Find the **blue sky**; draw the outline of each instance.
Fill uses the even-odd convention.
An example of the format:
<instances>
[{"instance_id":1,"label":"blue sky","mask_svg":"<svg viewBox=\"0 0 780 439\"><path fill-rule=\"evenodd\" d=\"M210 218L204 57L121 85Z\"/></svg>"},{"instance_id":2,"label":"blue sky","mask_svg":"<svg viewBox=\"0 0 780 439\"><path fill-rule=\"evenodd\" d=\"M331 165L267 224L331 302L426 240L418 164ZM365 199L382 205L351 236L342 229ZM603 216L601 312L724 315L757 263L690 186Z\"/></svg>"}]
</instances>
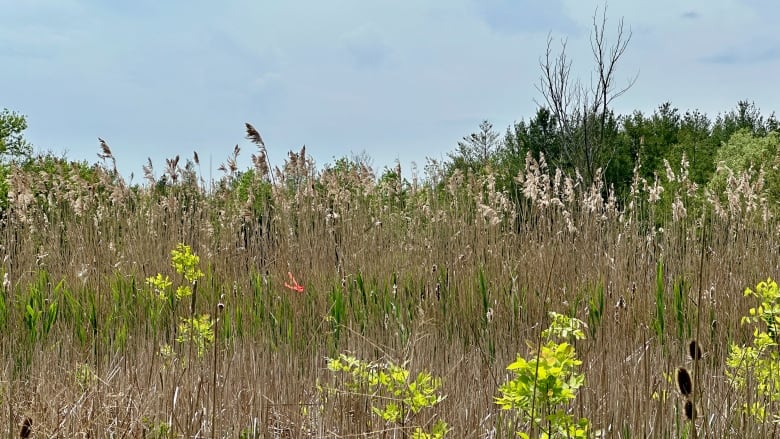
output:
<instances>
[{"instance_id":1,"label":"blue sky","mask_svg":"<svg viewBox=\"0 0 780 439\"><path fill-rule=\"evenodd\" d=\"M539 57L544 54L547 36L568 39L568 51L574 62L573 73L587 80L591 72L589 37L593 13L604 2L571 0L292 1L193 1L0 0L0 106L26 114L29 125L26 137L38 148L76 159L97 160L98 135L109 142L124 174L135 173L138 182L142 164L150 157L160 172L167 157L190 157L196 149L204 166L218 167L237 143L243 147L241 164L246 167L255 148L244 139L243 122L251 122L264 136L272 163L280 165L287 151L305 144L320 166L338 157L366 151L378 169L400 160L406 171L414 161L422 171L426 156L441 160L485 118L503 132L512 122L533 116L538 102ZM617 73L619 82L639 75L635 86L613 104L618 112L651 111L667 100L682 110L697 108L711 115L734 108L739 99L752 100L767 114L780 106L780 34L777 30L780 2L773 0L645 1L625 0L608 4L608 29L613 30L621 16L634 35Z\"/></svg>"}]
</instances>

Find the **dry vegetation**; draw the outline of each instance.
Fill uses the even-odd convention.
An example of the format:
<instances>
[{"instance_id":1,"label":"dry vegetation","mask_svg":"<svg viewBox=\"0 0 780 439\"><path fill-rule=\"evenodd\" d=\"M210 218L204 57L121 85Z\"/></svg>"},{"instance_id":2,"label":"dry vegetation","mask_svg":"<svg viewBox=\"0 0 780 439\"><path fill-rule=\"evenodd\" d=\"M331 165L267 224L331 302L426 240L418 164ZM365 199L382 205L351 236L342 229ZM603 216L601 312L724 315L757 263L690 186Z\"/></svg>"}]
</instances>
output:
<instances>
[{"instance_id":1,"label":"dry vegetation","mask_svg":"<svg viewBox=\"0 0 780 439\"><path fill-rule=\"evenodd\" d=\"M688 180L684 169L669 169L655 182L636 181L629 199L618 203L598 182L589 188L530 159L520 181L523 196L496 192L493 175L444 175L432 164L425 179L402 180L400 167L378 181L371 168L354 161L318 171L304 151L290 154L281 170L270 167L261 137L248 130L259 149L253 170L238 173L234 155L223 167L225 174L218 183L204 184L195 159L183 167L178 158L168 161L163 180L147 165L148 183L132 187L116 175L109 146L103 144L104 165L88 169L61 162L41 163L36 173L15 169L10 178L10 204L1 226L0 276L5 275L0 304L2 428L12 438L32 429L32 437L317 437L382 436L383 427L360 396L323 398L317 385L337 386L325 360L346 351L366 360L392 360L442 377L445 400L435 408L435 416L449 422L451 437L512 437L494 400L509 363L533 352L533 343L548 322L548 310L563 313L588 322L587 339L576 344L586 381L572 405L573 413L590 419L592 433L612 437L679 437L689 433L675 375L681 365L693 372L700 437L770 437L772 424L758 425L738 415L741 402L723 374L729 342L746 343L752 333L739 322L751 304L741 291L779 272L780 233L756 178L732 176L724 196L707 195ZM180 242L191 246L204 273L193 296L155 316L156 296L144 279L161 273L181 282L171 266L171 252ZM175 342L178 320L192 313L218 315L215 341L201 358L186 344ZM695 365L686 355L694 338L706 353ZM303 294L285 287L290 271L305 288Z\"/></svg>"}]
</instances>

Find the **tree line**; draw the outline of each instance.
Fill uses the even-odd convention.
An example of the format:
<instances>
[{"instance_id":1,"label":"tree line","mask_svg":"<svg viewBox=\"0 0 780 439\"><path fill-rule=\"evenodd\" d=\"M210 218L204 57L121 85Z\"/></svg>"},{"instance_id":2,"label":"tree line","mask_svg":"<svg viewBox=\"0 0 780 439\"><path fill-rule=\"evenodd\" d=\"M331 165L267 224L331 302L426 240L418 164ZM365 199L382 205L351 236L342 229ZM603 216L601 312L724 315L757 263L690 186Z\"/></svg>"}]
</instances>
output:
<instances>
[{"instance_id":1,"label":"tree line","mask_svg":"<svg viewBox=\"0 0 780 439\"><path fill-rule=\"evenodd\" d=\"M719 165L727 167L734 173L740 173L752 167L757 173L761 167L771 177L778 173L778 129L780 124L774 113L764 117L754 103L744 100L738 102L734 109L717 115L714 119L697 110L680 111L669 102L662 103L651 115L638 110L628 115L616 115L611 110L606 114L603 134L599 133L598 148L592 148L592 154L574 150L576 143L571 137L584 134L563 131L554 111L542 105L529 120L523 119L507 128L503 135L488 121L483 121L476 132L464 137L450 154L447 167L449 172L459 169L463 172L481 173L489 171L496 173L502 188L514 193L514 176L524 168L527 153L537 160L543 156L550 167L560 169L570 175L579 174L583 184L590 184L597 176L619 196L626 193L633 181L635 168L641 178L651 179L663 170L665 161L678 167L684 157L689 165L689 179L701 186L711 183ZM585 131L595 121L582 121L579 130Z\"/></svg>"}]
</instances>

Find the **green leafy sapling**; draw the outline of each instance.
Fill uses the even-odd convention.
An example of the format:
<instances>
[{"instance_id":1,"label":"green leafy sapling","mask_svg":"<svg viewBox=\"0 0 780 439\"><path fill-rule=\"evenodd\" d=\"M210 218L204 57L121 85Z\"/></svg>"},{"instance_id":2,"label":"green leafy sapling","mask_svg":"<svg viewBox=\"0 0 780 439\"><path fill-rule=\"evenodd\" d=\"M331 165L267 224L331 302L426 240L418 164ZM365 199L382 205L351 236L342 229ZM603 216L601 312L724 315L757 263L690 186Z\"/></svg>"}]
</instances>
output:
<instances>
[{"instance_id":1,"label":"green leafy sapling","mask_svg":"<svg viewBox=\"0 0 780 439\"><path fill-rule=\"evenodd\" d=\"M204 274L198 266L200 261L199 256L193 254L190 247L180 243L171 253L172 265L176 272L182 275L189 284L184 284L177 288L176 294L178 299L191 296L193 287L198 279L202 278Z\"/></svg>"},{"instance_id":2,"label":"green leafy sapling","mask_svg":"<svg viewBox=\"0 0 780 439\"><path fill-rule=\"evenodd\" d=\"M189 342L196 346L198 357L202 357L206 349L214 340L214 322L208 314L195 315L194 308L195 301L194 294L197 281L205 275L199 267L200 258L192 252L191 247L180 243L171 252L171 265L177 273L181 275L184 281L174 288L174 283L170 278L159 273L146 279L147 283L151 289L160 306L155 307L155 321L159 318L165 303L168 303L172 312L179 301L187 297L192 297L191 315L187 317L180 317L176 339L180 344Z\"/></svg>"},{"instance_id":3,"label":"green leafy sapling","mask_svg":"<svg viewBox=\"0 0 780 439\"><path fill-rule=\"evenodd\" d=\"M171 290L173 282L168 275L164 276L159 273L146 279L147 284L151 287L160 300L177 298L179 300L192 295L194 286L198 279L202 278L205 274L200 270L199 265L200 260L198 256L192 253L190 246L179 243L176 248L171 251L171 264L175 271L181 275L186 282L178 286L175 290Z\"/></svg>"},{"instance_id":4,"label":"green leafy sapling","mask_svg":"<svg viewBox=\"0 0 780 439\"><path fill-rule=\"evenodd\" d=\"M214 322L207 313L189 318L182 318L179 324L177 340L180 344L189 342L194 344L197 350L197 354L199 358L203 357L206 348L214 342Z\"/></svg>"},{"instance_id":5,"label":"green leafy sapling","mask_svg":"<svg viewBox=\"0 0 780 439\"><path fill-rule=\"evenodd\" d=\"M566 341L571 339L580 340L586 338L583 329L587 327L585 322L551 311L550 316L552 320L549 327L540 334L545 343L538 346L538 356L528 360L520 356L506 368L514 376L499 387L501 395L495 398L495 402L502 410L513 411L517 414L515 428L519 428L518 436L525 439L532 437L549 438L586 438L588 433L588 420L584 418L575 420L568 410L568 403L576 397L576 392L584 383L584 375L576 371L581 362L576 356L575 347ZM537 346L530 345L535 351Z\"/></svg>"},{"instance_id":6,"label":"green leafy sapling","mask_svg":"<svg viewBox=\"0 0 780 439\"><path fill-rule=\"evenodd\" d=\"M379 417L387 424L402 429L407 427L412 429L412 439L443 439L448 431L447 423L438 418L427 431L417 419L423 410L434 407L446 398L438 392L441 386L441 380L424 371L419 373L412 380L410 373L406 368L392 363L369 363L341 353L338 358L329 358L326 366L331 372L346 374L350 378L346 385L346 393L359 394L369 394L371 398L371 409L373 414Z\"/></svg>"},{"instance_id":7,"label":"green leafy sapling","mask_svg":"<svg viewBox=\"0 0 780 439\"><path fill-rule=\"evenodd\" d=\"M749 288L745 290L744 294L755 298L759 305L750 309L749 314L741 319L742 324L750 324L755 326L751 346L740 346L734 343L730 343L726 374L733 387L746 395L742 410L757 422L765 422L768 413L776 413L780 402L780 330L780 290L777 283L771 279L757 284L755 291ZM780 415L774 415L773 422L780 423Z\"/></svg>"}]
</instances>

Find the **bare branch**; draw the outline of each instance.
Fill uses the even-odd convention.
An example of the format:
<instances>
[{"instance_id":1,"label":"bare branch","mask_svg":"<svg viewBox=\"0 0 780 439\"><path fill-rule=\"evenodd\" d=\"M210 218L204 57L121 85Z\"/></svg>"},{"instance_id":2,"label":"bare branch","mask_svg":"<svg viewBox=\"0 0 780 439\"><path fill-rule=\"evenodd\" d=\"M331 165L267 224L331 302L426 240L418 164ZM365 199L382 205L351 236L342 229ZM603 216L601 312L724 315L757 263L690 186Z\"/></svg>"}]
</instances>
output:
<instances>
[{"instance_id":1,"label":"bare branch","mask_svg":"<svg viewBox=\"0 0 780 439\"><path fill-rule=\"evenodd\" d=\"M615 87L615 76L618 63L625 53L632 37L631 31L626 29L622 18L618 23L613 44L607 36L607 8L594 11L590 42L594 66L587 85L571 77L572 62L566 54L567 40L561 41L561 48L557 55L553 53L552 37L548 36L546 52L539 62L541 73L540 81L536 88L544 98L544 104L556 119L560 138L560 156L550 158L569 167L582 171L589 184L600 169L605 170L615 149L605 134L612 117L610 107L613 101L633 86L637 77L631 78L624 88Z\"/></svg>"}]
</instances>

